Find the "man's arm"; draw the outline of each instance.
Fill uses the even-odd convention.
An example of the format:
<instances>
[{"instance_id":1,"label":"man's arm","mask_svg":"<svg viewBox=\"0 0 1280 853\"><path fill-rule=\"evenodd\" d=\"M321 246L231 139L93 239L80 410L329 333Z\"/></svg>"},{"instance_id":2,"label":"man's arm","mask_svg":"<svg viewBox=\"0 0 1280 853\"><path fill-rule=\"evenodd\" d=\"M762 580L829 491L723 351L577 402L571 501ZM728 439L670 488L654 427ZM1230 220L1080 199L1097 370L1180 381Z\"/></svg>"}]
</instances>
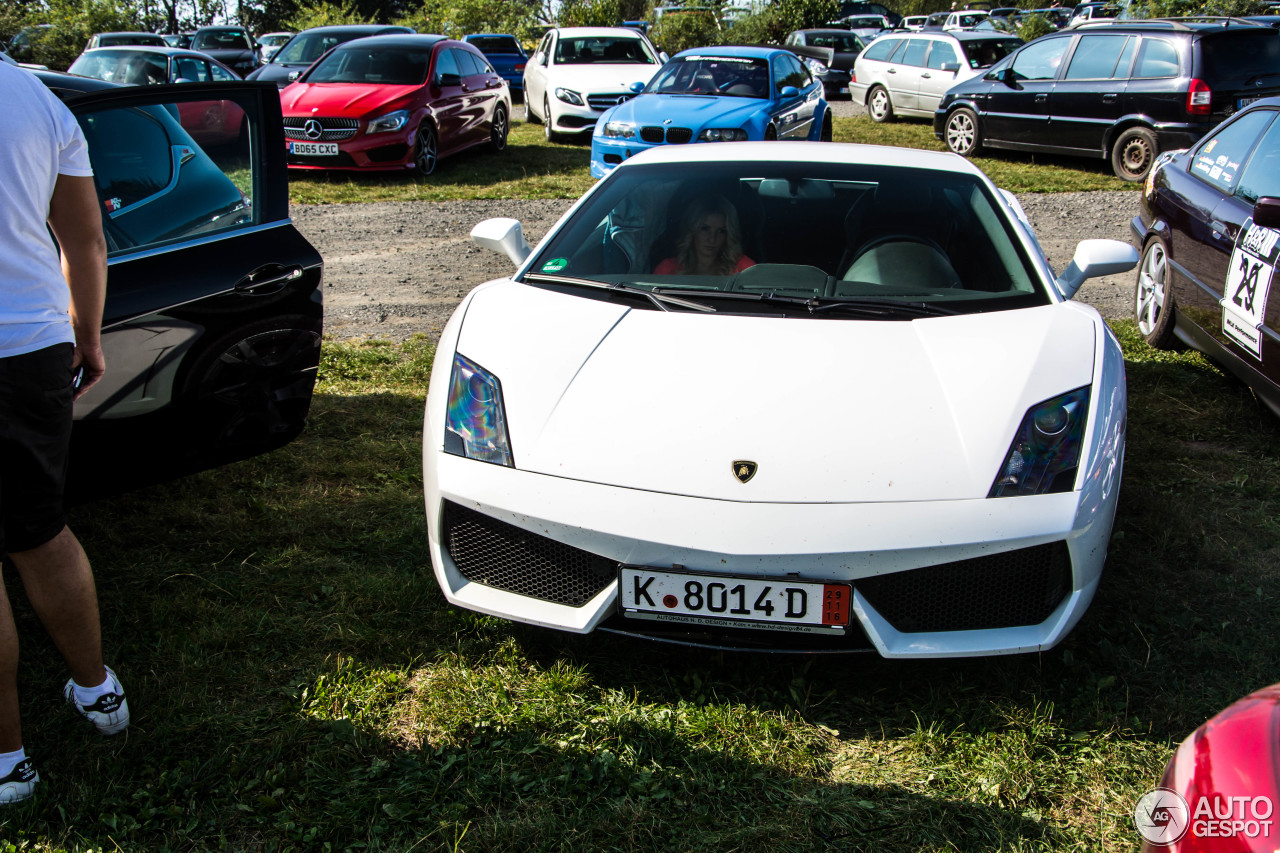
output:
<instances>
[{"instance_id":1,"label":"man's arm","mask_svg":"<svg viewBox=\"0 0 1280 853\"><path fill-rule=\"evenodd\" d=\"M101 348L100 333L105 300L107 272L107 249L93 178L59 174L51 200L48 222L60 247L62 269L70 291L70 313L76 341L74 366L83 368L84 375L76 394L77 398L100 379L105 371L105 359Z\"/></svg>"}]
</instances>

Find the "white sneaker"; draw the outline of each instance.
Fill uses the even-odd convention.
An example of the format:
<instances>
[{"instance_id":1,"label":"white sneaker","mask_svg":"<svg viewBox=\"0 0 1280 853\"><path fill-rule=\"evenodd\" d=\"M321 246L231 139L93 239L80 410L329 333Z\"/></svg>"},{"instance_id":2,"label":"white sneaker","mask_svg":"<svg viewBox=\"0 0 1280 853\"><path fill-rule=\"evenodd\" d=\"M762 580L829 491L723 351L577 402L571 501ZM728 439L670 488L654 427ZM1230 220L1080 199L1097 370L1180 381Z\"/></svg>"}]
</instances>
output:
<instances>
[{"instance_id":1,"label":"white sneaker","mask_svg":"<svg viewBox=\"0 0 1280 853\"><path fill-rule=\"evenodd\" d=\"M12 771L7 775L0 779L0 804L21 802L31 797L39 778L33 762L29 757L16 764Z\"/></svg>"},{"instance_id":2,"label":"white sneaker","mask_svg":"<svg viewBox=\"0 0 1280 853\"><path fill-rule=\"evenodd\" d=\"M125 730L131 721L124 690L114 672L108 666L104 668L112 687L110 691L102 695L89 705L82 705L76 700L74 680L69 679L64 689L64 696L71 705L103 735L115 735Z\"/></svg>"}]
</instances>

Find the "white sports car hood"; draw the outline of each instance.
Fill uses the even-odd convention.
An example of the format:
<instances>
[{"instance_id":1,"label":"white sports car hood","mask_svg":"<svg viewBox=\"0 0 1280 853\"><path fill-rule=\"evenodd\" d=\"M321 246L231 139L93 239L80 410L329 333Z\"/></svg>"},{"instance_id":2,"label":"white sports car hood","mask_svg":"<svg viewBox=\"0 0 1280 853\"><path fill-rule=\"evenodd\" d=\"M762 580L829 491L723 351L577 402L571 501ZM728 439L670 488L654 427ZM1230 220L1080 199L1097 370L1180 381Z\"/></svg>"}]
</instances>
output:
<instances>
[{"instance_id":1,"label":"white sports car hood","mask_svg":"<svg viewBox=\"0 0 1280 853\"><path fill-rule=\"evenodd\" d=\"M985 498L1029 406L1093 382L1098 317L1072 302L1007 312L906 321L778 319L639 310L504 281L475 291L466 311L456 350L499 377L515 463L523 471L644 490L725 500L773 502L869 502ZM734 462L746 460L759 467L745 484L734 476Z\"/></svg>"}]
</instances>

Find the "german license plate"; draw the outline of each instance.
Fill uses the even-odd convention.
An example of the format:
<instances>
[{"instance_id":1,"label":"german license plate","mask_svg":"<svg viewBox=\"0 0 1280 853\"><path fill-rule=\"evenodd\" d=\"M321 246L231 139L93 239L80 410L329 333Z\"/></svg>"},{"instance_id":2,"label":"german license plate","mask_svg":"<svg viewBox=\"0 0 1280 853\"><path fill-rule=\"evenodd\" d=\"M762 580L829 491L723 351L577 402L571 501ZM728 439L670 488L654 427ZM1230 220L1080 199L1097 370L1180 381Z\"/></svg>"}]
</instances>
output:
<instances>
[{"instance_id":1,"label":"german license plate","mask_svg":"<svg viewBox=\"0 0 1280 853\"><path fill-rule=\"evenodd\" d=\"M620 571L620 597L624 617L723 627L743 627L809 633L844 634L850 623L851 585L801 581L790 578L750 578L699 574L623 566Z\"/></svg>"},{"instance_id":2,"label":"german license plate","mask_svg":"<svg viewBox=\"0 0 1280 853\"><path fill-rule=\"evenodd\" d=\"M1237 100L1237 109L1242 109L1261 98L1257 97L1244 97Z\"/></svg>"},{"instance_id":3,"label":"german license plate","mask_svg":"<svg viewBox=\"0 0 1280 853\"><path fill-rule=\"evenodd\" d=\"M338 143L289 142L289 149L290 153L296 156L334 156L338 155Z\"/></svg>"}]
</instances>

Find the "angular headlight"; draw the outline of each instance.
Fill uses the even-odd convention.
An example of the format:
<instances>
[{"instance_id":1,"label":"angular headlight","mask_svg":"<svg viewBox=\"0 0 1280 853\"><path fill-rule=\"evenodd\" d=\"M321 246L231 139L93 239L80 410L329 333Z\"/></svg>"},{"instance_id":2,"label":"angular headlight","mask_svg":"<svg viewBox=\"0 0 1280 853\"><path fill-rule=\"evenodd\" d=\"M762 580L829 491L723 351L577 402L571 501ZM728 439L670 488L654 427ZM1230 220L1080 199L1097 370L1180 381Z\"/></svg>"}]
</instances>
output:
<instances>
[{"instance_id":1,"label":"angular headlight","mask_svg":"<svg viewBox=\"0 0 1280 853\"><path fill-rule=\"evenodd\" d=\"M370 120L366 132L370 134L393 131L403 128L407 122L409 115L408 110L398 110Z\"/></svg>"},{"instance_id":2,"label":"angular headlight","mask_svg":"<svg viewBox=\"0 0 1280 853\"><path fill-rule=\"evenodd\" d=\"M990 491L988 497L1018 496L1067 492L1073 489L1082 448L1084 429L1088 415L1090 387L1084 387L1033 406L1026 414Z\"/></svg>"},{"instance_id":3,"label":"angular headlight","mask_svg":"<svg viewBox=\"0 0 1280 853\"><path fill-rule=\"evenodd\" d=\"M505 418L500 382L496 377L462 355L455 353L451 374L445 427L444 448L446 453L514 468Z\"/></svg>"},{"instance_id":4,"label":"angular headlight","mask_svg":"<svg viewBox=\"0 0 1280 853\"><path fill-rule=\"evenodd\" d=\"M579 93L565 88L557 88L555 91L555 96L562 101L579 106L584 106L584 101Z\"/></svg>"},{"instance_id":5,"label":"angular headlight","mask_svg":"<svg viewBox=\"0 0 1280 853\"><path fill-rule=\"evenodd\" d=\"M811 73L818 75L826 74L829 70L827 66L819 60L809 57L803 57L802 62L807 66Z\"/></svg>"},{"instance_id":6,"label":"angular headlight","mask_svg":"<svg viewBox=\"0 0 1280 853\"><path fill-rule=\"evenodd\" d=\"M749 137L745 130L737 128L709 128L703 130L699 133L698 140L705 142L736 141L746 141Z\"/></svg>"},{"instance_id":7,"label":"angular headlight","mask_svg":"<svg viewBox=\"0 0 1280 853\"><path fill-rule=\"evenodd\" d=\"M601 134L603 137L632 139L636 138L635 125L631 123L615 121L609 121L604 124Z\"/></svg>"}]
</instances>

